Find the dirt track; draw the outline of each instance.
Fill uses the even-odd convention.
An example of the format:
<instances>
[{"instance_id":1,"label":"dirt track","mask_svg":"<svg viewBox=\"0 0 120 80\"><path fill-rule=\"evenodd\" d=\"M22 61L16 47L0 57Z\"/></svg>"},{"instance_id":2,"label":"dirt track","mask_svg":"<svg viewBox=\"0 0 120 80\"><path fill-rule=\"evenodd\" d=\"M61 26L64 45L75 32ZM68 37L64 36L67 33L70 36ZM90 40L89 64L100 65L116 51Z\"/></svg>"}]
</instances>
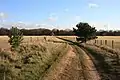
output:
<instances>
[{"instance_id":1,"label":"dirt track","mask_svg":"<svg viewBox=\"0 0 120 80\"><path fill-rule=\"evenodd\" d=\"M96 68L95 68L93 63L92 62L92 61L82 49L77 46L73 46L72 48L71 46L67 54L61 58L59 63L57 63L55 68L48 73L44 78L44 80L100 80L100 77L97 71L96 72Z\"/></svg>"},{"instance_id":2,"label":"dirt track","mask_svg":"<svg viewBox=\"0 0 120 80\"><path fill-rule=\"evenodd\" d=\"M80 66L79 59L76 55L72 47L71 46L67 54L62 57L59 63L57 63L56 67L48 73L48 74L45 78L44 80L83 80L83 76L81 76L82 72L81 74L81 67Z\"/></svg>"},{"instance_id":3,"label":"dirt track","mask_svg":"<svg viewBox=\"0 0 120 80\"><path fill-rule=\"evenodd\" d=\"M92 59L88 56L86 52L79 47L78 46L74 46L79 56L79 58L82 68L84 80L101 80L101 79L98 72L97 71L94 64L93 63Z\"/></svg>"}]
</instances>

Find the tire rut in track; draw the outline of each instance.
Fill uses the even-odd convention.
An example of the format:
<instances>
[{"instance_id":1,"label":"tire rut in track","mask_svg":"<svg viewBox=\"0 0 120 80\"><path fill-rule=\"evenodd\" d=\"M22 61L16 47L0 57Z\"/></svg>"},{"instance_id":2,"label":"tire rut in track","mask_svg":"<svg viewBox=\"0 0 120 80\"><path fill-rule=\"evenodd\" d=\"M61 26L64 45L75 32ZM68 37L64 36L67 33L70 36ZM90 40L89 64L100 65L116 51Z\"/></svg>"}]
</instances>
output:
<instances>
[{"instance_id":1,"label":"tire rut in track","mask_svg":"<svg viewBox=\"0 0 120 80\"><path fill-rule=\"evenodd\" d=\"M89 57L84 49L79 47L75 45L73 47L76 51L78 54L81 65L82 69L82 73L83 73L84 80L101 80L101 79L97 70L94 64L92 59L90 58L92 57Z\"/></svg>"},{"instance_id":2,"label":"tire rut in track","mask_svg":"<svg viewBox=\"0 0 120 80\"><path fill-rule=\"evenodd\" d=\"M65 54L67 55L65 55L60 59L59 63L56 63L56 66L53 68L55 69L53 69L49 72L48 73L44 78L43 80L84 80L83 76L81 70L82 72L81 64L80 66L79 58L76 54L73 48L70 46L70 48L68 52Z\"/></svg>"},{"instance_id":3,"label":"tire rut in track","mask_svg":"<svg viewBox=\"0 0 120 80\"><path fill-rule=\"evenodd\" d=\"M85 48L90 52L91 52L91 56L93 56L93 58L94 58L98 61L96 62L95 60L96 67L97 67L99 72L102 79L103 80L119 80L120 78L120 72L119 74L120 70L120 66L116 64L118 62L115 60L114 59L115 56L111 53L107 51L93 45L84 45Z\"/></svg>"},{"instance_id":4,"label":"tire rut in track","mask_svg":"<svg viewBox=\"0 0 120 80\"><path fill-rule=\"evenodd\" d=\"M73 46L71 46L67 54L60 59L59 63L57 63L56 67L52 70L45 76L44 80L101 80L99 74L96 69L91 59L86 53L86 52L79 47L75 45Z\"/></svg>"},{"instance_id":5,"label":"tire rut in track","mask_svg":"<svg viewBox=\"0 0 120 80\"><path fill-rule=\"evenodd\" d=\"M45 78L44 80L101 80L100 76L91 58L87 55L86 51L83 50L85 49L81 49L76 43L69 40L68 40L61 38L58 37L58 39L61 39L68 42L69 43L71 47L67 54L62 57L53 70L51 70Z\"/></svg>"}]
</instances>

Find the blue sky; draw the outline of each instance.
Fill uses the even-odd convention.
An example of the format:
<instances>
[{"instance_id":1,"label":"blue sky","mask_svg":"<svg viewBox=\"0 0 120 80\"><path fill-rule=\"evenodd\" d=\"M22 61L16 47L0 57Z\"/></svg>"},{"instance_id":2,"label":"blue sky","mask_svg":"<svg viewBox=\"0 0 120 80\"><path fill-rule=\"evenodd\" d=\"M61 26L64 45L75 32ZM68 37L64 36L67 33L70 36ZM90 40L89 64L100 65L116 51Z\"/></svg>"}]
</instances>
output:
<instances>
[{"instance_id":1,"label":"blue sky","mask_svg":"<svg viewBox=\"0 0 120 80\"><path fill-rule=\"evenodd\" d=\"M30 25L28 26L22 26L22 28L41 28L37 26L30 26L31 25L41 25L41 27L50 28L57 28L64 29L68 28L72 29L78 22L87 22L91 25L96 27L98 29L120 29L120 0L0 0L0 17L1 21L0 22L6 24L16 24L23 24ZM10 26L5 26L8 27L12 27Z\"/></svg>"}]
</instances>

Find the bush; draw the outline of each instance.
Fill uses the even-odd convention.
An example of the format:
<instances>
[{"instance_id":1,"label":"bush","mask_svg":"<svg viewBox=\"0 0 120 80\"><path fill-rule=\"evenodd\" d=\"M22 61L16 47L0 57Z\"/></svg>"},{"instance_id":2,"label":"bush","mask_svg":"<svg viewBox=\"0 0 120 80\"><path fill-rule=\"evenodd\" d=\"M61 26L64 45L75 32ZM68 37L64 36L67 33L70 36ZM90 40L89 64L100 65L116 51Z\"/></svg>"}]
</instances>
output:
<instances>
[{"instance_id":1,"label":"bush","mask_svg":"<svg viewBox=\"0 0 120 80\"><path fill-rule=\"evenodd\" d=\"M8 36L10 38L9 40L10 46L11 44L12 49L14 49L18 48L21 43L23 39L23 35L17 27L12 27L10 30L10 32Z\"/></svg>"}]
</instances>

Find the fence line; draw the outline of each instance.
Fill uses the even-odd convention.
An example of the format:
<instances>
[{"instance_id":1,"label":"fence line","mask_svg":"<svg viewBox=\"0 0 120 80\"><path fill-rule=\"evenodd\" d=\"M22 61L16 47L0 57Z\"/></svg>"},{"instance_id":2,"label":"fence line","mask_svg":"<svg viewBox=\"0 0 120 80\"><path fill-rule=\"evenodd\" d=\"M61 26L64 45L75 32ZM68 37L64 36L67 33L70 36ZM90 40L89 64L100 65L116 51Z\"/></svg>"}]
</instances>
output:
<instances>
[{"instance_id":1,"label":"fence line","mask_svg":"<svg viewBox=\"0 0 120 80\"><path fill-rule=\"evenodd\" d=\"M50 37L26 37L28 38L23 38L23 43L24 43L33 42L31 43L43 42L47 41L49 38Z\"/></svg>"},{"instance_id":2,"label":"fence line","mask_svg":"<svg viewBox=\"0 0 120 80\"><path fill-rule=\"evenodd\" d=\"M99 40L95 39L97 40L92 40L87 43L91 44L95 45L93 44L97 45L101 46L101 45L110 47L114 49L118 47L114 46L116 45L116 42L113 40ZM119 47L119 49L120 49L120 48Z\"/></svg>"}]
</instances>

